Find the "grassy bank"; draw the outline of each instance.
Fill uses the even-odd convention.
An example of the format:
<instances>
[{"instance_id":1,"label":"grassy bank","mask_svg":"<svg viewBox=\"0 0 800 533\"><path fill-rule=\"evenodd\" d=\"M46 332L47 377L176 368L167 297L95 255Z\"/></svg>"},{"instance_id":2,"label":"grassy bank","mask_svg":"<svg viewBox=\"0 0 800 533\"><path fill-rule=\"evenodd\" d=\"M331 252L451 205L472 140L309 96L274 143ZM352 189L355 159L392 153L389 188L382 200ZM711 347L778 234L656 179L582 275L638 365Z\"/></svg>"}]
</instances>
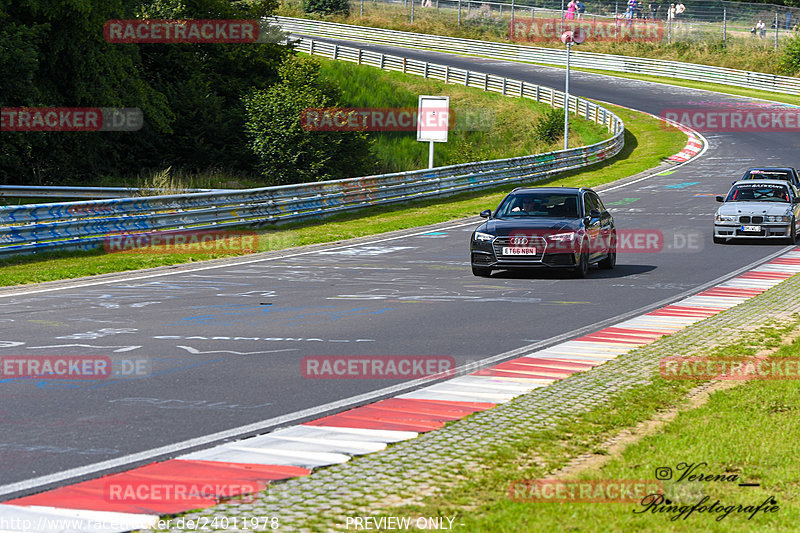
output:
<instances>
[{"instance_id":1,"label":"grassy bank","mask_svg":"<svg viewBox=\"0 0 800 533\"><path fill-rule=\"evenodd\" d=\"M541 430L481 456L479 468L462 471L459 484L436 487L441 491L420 503L381 509L381 516L456 516L460 531L546 532L550 531L665 532L696 531L725 532L753 531L794 532L800 515L800 490L795 469L797 440L800 436L797 413L800 402L800 385L794 380L717 383L709 396L695 388L700 382L692 380L667 380L655 376L651 383L620 394L609 404L584 414L567 417L551 429ZM670 468L673 474L656 489L670 502L633 498L629 501L570 502L570 497L542 496L546 492L514 491L515 497L509 497L509 488L513 482L538 479L599 484L641 480L656 485L656 469ZM668 356L738 357L759 354L800 360L799 320L793 320L748 333L748 339L722 345L701 354L662 350ZM778 509L771 513L737 512L737 505L754 507L771 500ZM725 477L711 481L689 477L696 474ZM591 492L615 500L613 490ZM706 509L689 513L686 509L700 502ZM679 477L691 468L691 474L680 481ZM573 459L588 453L583 463ZM717 511L708 510L718 500Z\"/></svg>"},{"instance_id":2,"label":"grassy bank","mask_svg":"<svg viewBox=\"0 0 800 533\"><path fill-rule=\"evenodd\" d=\"M276 229L260 230L259 251L267 251L317 243L334 242L346 239L452 220L474 215L486 208L494 208L514 184L497 189L463 194L444 199L414 202L410 204L367 208L355 213L338 215L322 221L290 224ZM19 257L0 261L0 286L9 286L192 262L225 257L225 254L168 254L164 255L92 252L67 252ZM686 136L677 130L664 128L661 122L644 114L613 106L607 106L623 119L626 125L626 144L622 152L613 159L582 170L565 173L545 182L537 183L570 186L592 186L613 181L654 167L667 157L678 152L685 145Z\"/></svg>"},{"instance_id":3,"label":"grassy bank","mask_svg":"<svg viewBox=\"0 0 800 533\"><path fill-rule=\"evenodd\" d=\"M455 114L455 126L449 134L447 143L437 143L435 153L435 166L520 156L563 149L563 134L551 141L539 140L533 133L534 127L551 108L529 99L511 98L499 94L394 72L384 72L376 68L340 61L321 60L323 77L333 81L341 88L343 101L346 106L369 108L416 109L419 95L441 95L450 97L450 108ZM370 135L374 140L372 153L379 166L378 172L383 173L425 168L428 161L428 144L416 141L415 132L377 132ZM570 123L570 146L581 146L596 143L608 136L607 130L589 121L572 119Z\"/></svg>"}]
</instances>

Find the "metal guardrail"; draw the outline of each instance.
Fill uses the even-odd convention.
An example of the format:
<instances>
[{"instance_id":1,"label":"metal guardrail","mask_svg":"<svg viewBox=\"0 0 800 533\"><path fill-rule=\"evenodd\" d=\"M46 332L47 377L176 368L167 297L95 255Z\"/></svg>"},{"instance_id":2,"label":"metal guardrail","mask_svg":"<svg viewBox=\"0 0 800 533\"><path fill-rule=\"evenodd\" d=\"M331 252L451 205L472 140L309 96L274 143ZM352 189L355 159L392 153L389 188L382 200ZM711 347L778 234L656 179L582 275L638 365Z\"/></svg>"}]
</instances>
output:
<instances>
[{"instance_id":1,"label":"metal guardrail","mask_svg":"<svg viewBox=\"0 0 800 533\"><path fill-rule=\"evenodd\" d=\"M437 168L322 182L316 182L245 190L31 205L0 208L0 255L59 249L86 249L100 246L109 236L132 233L286 222L319 217L368 206L450 195L455 193L523 181L534 181L562 171L583 167L616 155L624 146L624 123L615 114L594 103L571 96L569 103L572 110L587 119L606 126L612 134L610 138L590 146L520 157L447 166ZM564 107L564 94L552 89L504 77L323 42L304 39L297 43L300 50L314 54L442 80L511 96L531 98L558 107Z\"/></svg>"},{"instance_id":2,"label":"metal guardrail","mask_svg":"<svg viewBox=\"0 0 800 533\"><path fill-rule=\"evenodd\" d=\"M566 51L562 49L545 48L424 34L296 18L276 17L277 23L283 30L292 34L332 39L351 40L388 46L402 46L427 50L551 65L566 65ZM700 81L788 94L800 94L800 78L696 64L617 55L592 53L572 50L570 61L572 67L594 69Z\"/></svg>"},{"instance_id":3,"label":"metal guardrail","mask_svg":"<svg viewBox=\"0 0 800 533\"><path fill-rule=\"evenodd\" d=\"M153 195L159 192L159 189L145 188L115 187L79 187L57 186L32 186L0 185L0 198L35 198L39 197L62 198L80 198L105 199ZM220 192L227 191L231 189L188 189L180 191L183 193L204 192Z\"/></svg>"}]
</instances>

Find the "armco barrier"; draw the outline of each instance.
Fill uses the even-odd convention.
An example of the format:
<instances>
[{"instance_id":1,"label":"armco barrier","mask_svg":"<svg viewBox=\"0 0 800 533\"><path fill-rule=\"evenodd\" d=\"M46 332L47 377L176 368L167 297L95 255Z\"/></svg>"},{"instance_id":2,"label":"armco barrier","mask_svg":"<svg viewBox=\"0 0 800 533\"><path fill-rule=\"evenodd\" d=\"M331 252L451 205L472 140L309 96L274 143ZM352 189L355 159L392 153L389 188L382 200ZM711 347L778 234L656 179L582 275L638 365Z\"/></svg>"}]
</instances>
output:
<instances>
[{"instance_id":1,"label":"armco barrier","mask_svg":"<svg viewBox=\"0 0 800 533\"><path fill-rule=\"evenodd\" d=\"M616 155L624 145L624 124L615 114L595 104L579 98L570 97L570 109L585 118L605 126L613 134L610 138L590 146L520 157L447 166L437 168L339 180L243 190L18 206L0 208L0 254L12 254L53 249L85 249L100 246L109 235L212 227L216 228L290 221L313 218L367 206L449 195L459 192L523 181L534 181L561 171L583 167ZM442 80L511 96L531 98L558 107L564 107L564 94L555 90L508 78L322 42L303 39L297 43L299 49L314 54Z\"/></svg>"},{"instance_id":2,"label":"armco barrier","mask_svg":"<svg viewBox=\"0 0 800 533\"><path fill-rule=\"evenodd\" d=\"M296 18L276 17L277 24L285 31L295 35L350 40L389 46L402 46L444 52L561 66L566 64L566 51L561 49L545 48L415 33ZM586 68L676 78L756 89L787 94L800 94L800 78L688 63L607 54L573 51L570 58L571 67Z\"/></svg>"},{"instance_id":3,"label":"armco barrier","mask_svg":"<svg viewBox=\"0 0 800 533\"><path fill-rule=\"evenodd\" d=\"M54 198L115 198L140 196L153 193L157 189L118 187L80 187L58 186L30 186L0 185L0 197L21 198L47 197ZM225 191L229 189L188 189L180 192L200 192Z\"/></svg>"}]
</instances>

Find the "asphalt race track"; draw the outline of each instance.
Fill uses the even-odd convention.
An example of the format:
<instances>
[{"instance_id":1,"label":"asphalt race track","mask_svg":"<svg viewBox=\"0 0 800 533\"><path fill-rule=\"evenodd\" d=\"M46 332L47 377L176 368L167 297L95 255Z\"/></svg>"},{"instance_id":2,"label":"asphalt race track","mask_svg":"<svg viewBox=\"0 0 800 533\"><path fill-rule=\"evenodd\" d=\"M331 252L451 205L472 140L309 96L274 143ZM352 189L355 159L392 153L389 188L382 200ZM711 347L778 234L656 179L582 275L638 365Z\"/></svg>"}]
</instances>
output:
<instances>
[{"instance_id":1,"label":"asphalt race track","mask_svg":"<svg viewBox=\"0 0 800 533\"><path fill-rule=\"evenodd\" d=\"M363 240L356 244L329 245L300 255L295 251L258 258L248 257L216 267L186 266L165 274L129 273L95 284L85 280L42 291L36 287L0 290L0 356L59 355L102 356L140 366L141 373L96 380L0 379L2 434L0 438L0 494L11 495L8 486L109 460L122 465L133 454L264 421L262 429L294 422L325 412L318 407L401 384L391 380L306 379L301 372L302 357L320 355L392 355L453 356L459 365L512 351L520 356L527 345L552 343L554 338L684 294L786 248L783 244L713 245L711 239L714 194L723 194L746 167L756 164L798 166L799 138L781 132L704 133L710 147L703 156L669 174L609 188L600 195L613 212L619 229L661 230L665 236L661 249L620 254L615 271L592 270L589 279L577 280L559 272L495 273L490 279L472 277L468 262L468 238L480 219ZM573 71L570 93L653 113L692 102L741 103L741 99L681 88ZM562 88L564 70L382 47L372 48Z\"/></svg>"}]
</instances>

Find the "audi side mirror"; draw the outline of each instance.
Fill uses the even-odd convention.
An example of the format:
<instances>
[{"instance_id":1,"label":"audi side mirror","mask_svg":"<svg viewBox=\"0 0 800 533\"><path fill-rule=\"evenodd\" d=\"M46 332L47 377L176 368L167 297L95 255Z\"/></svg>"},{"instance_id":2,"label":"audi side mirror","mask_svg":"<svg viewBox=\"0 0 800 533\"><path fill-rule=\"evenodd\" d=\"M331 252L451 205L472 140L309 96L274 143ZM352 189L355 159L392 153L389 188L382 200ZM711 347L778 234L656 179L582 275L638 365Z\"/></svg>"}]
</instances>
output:
<instances>
[{"instance_id":1,"label":"audi side mirror","mask_svg":"<svg viewBox=\"0 0 800 533\"><path fill-rule=\"evenodd\" d=\"M722 203L724 202L724 198L721 196L716 196L715 198L717 202L721 202Z\"/></svg>"},{"instance_id":2,"label":"audi side mirror","mask_svg":"<svg viewBox=\"0 0 800 533\"><path fill-rule=\"evenodd\" d=\"M485 210L480 212L480 216L483 218L491 218L491 210L487 210L489 209Z\"/></svg>"}]
</instances>

